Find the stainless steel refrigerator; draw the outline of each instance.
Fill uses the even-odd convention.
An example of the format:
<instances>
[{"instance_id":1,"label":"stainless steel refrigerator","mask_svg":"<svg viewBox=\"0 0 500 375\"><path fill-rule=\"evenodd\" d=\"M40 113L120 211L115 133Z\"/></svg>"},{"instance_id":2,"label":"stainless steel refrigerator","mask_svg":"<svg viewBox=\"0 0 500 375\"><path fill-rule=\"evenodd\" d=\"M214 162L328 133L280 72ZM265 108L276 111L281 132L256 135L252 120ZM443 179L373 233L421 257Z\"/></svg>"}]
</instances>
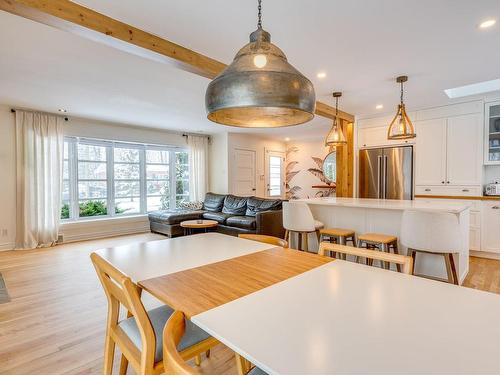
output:
<instances>
[{"instance_id":1,"label":"stainless steel refrigerator","mask_svg":"<svg viewBox=\"0 0 500 375\"><path fill-rule=\"evenodd\" d=\"M359 151L359 167L358 182L359 198L366 198L409 200L413 199L413 146L402 146L400 147L391 147L383 148L363 149Z\"/></svg>"}]
</instances>

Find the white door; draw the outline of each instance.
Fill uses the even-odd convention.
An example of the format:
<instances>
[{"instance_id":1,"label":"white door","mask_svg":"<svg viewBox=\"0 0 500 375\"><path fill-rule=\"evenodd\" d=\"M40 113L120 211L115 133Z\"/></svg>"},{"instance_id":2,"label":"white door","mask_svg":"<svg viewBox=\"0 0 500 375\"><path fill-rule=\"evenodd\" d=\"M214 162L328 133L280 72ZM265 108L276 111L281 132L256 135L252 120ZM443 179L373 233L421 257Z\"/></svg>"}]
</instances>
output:
<instances>
[{"instance_id":1,"label":"white door","mask_svg":"<svg viewBox=\"0 0 500 375\"><path fill-rule=\"evenodd\" d=\"M446 153L447 119L431 119L433 120L420 121L416 122L416 139L415 166L416 170L415 175L416 185L444 185L446 181Z\"/></svg>"},{"instance_id":2,"label":"white door","mask_svg":"<svg viewBox=\"0 0 500 375\"><path fill-rule=\"evenodd\" d=\"M272 151L270 150L266 150L265 170L266 192L266 197L273 198L282 198L284 194L284 164L285 156L283 152Z\"/></svg>"},{"instance_id":3,"label":"white door","mask_svg":"<svg viewBox=\"0 0 500 375\"><path fill-rule=\"evenodd\" d=\"M481 184L481 173L480 175L482 149L481 148L482 138L481 133L482 127L480 115L476 114L467 115L448 118L447 135L447 179L446 183L450 185L466 185Z\"/></svg>"},{"instance_id":4,"label":"white door","mask_svg":"<svg viewBox=\"0 0 500 375\"><path fill-rule=\"evenodd\" d=\"M491 252L500 253L500 236L498 233L500 226L500 202L494 202L496 201L489 202L485 201L484 203L483 201L481 226L482 230L481 245L481 250L484 251Z\"/></svg>"},{"instance_id":5,"label":"white door","mask_svg":"<svg viewBox=\"0 0 500 375\"><path fill-rule=\"evenodd\" d=\"M256 152L252 150L234 149L234 159L232 191L233 195L246 196L251 196L255 195L256 187Z\"/></svg>"}]
</instances>

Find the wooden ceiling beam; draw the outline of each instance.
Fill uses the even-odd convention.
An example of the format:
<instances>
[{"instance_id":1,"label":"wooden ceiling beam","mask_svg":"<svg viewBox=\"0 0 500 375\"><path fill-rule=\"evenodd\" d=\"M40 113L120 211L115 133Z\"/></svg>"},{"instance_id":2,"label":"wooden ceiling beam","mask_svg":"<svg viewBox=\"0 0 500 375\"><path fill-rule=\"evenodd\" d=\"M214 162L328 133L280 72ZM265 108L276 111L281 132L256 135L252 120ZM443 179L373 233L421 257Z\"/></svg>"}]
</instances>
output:
<instances>
[{"instance_id":1,"label":"wooden ceiling beam","mask_svg":"<svg viewBox=\"0 0 500 375\"><path fill-rule=\"evenodd\" d=\"M0 9L10 13L94 40L131 53L157 61L173 65L183 70L211 79L217 76L227 65L223 63L155 35L129 25L68 0L0 0ZM316 115L332 119L335 117L335 109L321 102L316 102ZM339 118L350 122L354 122L354 116L345 112L339 111Z\"/></svg>"}]
</instances>

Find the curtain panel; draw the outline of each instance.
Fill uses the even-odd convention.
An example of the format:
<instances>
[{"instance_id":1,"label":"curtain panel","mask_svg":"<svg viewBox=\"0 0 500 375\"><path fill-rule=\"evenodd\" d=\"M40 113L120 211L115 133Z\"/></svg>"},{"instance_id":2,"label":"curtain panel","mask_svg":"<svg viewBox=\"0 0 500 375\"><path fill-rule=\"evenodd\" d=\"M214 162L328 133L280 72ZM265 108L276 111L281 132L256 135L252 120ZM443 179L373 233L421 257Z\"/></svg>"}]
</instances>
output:
<instances>
[{"instance_id":1,"label":"curtain panel","mask_svg":"<svg viewBox=\"0 0 500 375\"><path fill-rule=\"evenodd\" d=\"M63 118L49 114L16 110L16 158L17 192L16 199L17 211L16 234L16 249L28 249L52 246L57 241L60 221L63 151Z\"/></svg>"},{"instance_id":2,"label":"curtain panel","mask_svg":"<svg viewBox=\"0 0 500 375\"><path fill-rule=\"evenodd\" d=\"M208 137L206 136L188 135L187 140L189 152L189 189L190 201L203 201L208 190Z\"/></svg>"}]
</instances>

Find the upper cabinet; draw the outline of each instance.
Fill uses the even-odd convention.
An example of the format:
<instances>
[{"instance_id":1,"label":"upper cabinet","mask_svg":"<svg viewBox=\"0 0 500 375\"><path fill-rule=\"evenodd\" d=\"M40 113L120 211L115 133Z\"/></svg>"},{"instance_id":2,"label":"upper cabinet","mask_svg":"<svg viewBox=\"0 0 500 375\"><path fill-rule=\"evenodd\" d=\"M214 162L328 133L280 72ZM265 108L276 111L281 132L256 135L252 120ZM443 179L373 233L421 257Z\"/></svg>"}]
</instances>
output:
<instances>
[{"instance_id":1,"label":"upper cabinet","mask_svg":"<svg viewBox=\"0 0 500 375\"><path fill-rule=\"evenodd\" d=\"M485 143L484 164L500 164L500 101L490 103L485 104Z\"/></svg>"},{"instance_id":2,"label":"upper cabinet","mask_svg":"<svg viewBox=\"0 0 500 375\"><path fill-rule=\"evenodd\" d=\"M417 146L415 156L416 164L416 185L440 185L444 186L463 185L480 185L482 165L481 160L482 128L481 122L482 116L479 113L418 121L415 122L417 135L416 142Z\"/></svg>"}]
</instances>

